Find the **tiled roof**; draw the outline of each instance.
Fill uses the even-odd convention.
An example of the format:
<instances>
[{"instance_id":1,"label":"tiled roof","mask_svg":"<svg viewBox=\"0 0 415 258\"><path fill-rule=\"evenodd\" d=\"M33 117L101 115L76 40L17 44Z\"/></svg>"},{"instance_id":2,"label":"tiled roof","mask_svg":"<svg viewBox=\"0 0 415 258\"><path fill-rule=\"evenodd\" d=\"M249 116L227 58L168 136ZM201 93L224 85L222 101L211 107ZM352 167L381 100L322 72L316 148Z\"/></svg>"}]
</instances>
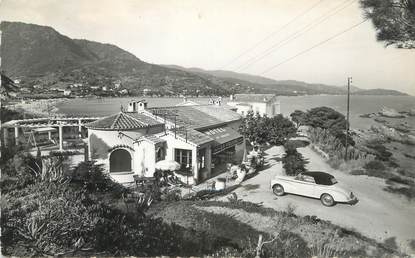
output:
<instances>
[{"instance_id":1,"label":"tiled roof","mask_svg":"<svg viewBox=\"0 0 415 258\"><path fill-rule=\"evenodd\" d=\"M234 111L227 108L221 106L211 105L202 105L198 106L194 106L194 108L206 114L215 118L223 123L226 123L238 120L242 118L239 114Z\"/></svg>"},{"instance_id":2,"label":"tiled roof","mask_svg":"<svg viewBox=\"0 0 415 258\"><path fill-rule=\"evenodd\" d=\"M161 123L152 118L149 117L142 114L136 113L132 113L120 112L120 113L103 118L90 123L85 126L91 129L114 130L130 130L134 129L150 127L152 126L161 124Z\"/></svg>"},{"instance_id":3,"label":"tiled roof","mask_svg":"<svg viewBox=\"0 0 415 258\"><path fill-rule=\"evenodd\" d=\"M213 129L210 129L206 131L203 131L203 135L204 134L210 137L215 141L214 145L219 145L236 139L243 138L243 136L236 131L231 128L224 126L226 127L221 127Z\"/></svg>"},{"instance_id":4,"label":"tiled roof","mask_svg":"<svg viewBox=\"0 0 415 258\"><path fill-rule=\"evenodd\" d=\"M268 102L276 96L275 94L236 94L234 95L234 99L233 101L231 100L230 102L261 102L266 103Z\"/></svg>"},{"instance_id":5,"label":"tiled roof","mask_svg":"<svg viewBox=\"0 0 415 258\"><path fill-rule=\"evenodd\" d=\"M176 124L179 126L184 126L188 128L194 128L194 129L210 127L233 121L241 119L240 115L230 109L219 106L211 105L197 105L193 106L178 106L170 107L154 108L150 108L149 111L156 114L160 117L164 117L163 113L167 113L166 120L173 123L175 122L174 114L176 117Z\"/></svg>"},{"instance_id":6,"label":"tiled roof","mask_svg":"<svg viewBox=\"0 0 415 258\"><path fill-rule=\"evenodd\" d=\"M180 138L181 138L181 140L189 142L194 144L195 145L199 146L203 144L208 143L213 141L213 139L203 133L200 132L193 129L188 129L186 130L182 129L178 129L176 132L176 136ZM171 134L174 135L174 129L168 132Z\"/></svg>"},{"instance_id":7,"label":"tiled roof","mask_svg":"<svg viewBox=\"0 0 415 258\"><path fill-rule=\"evenodd\" d=\"M154 135L147 135L142 138L154 144L166 142L165 140L161 138Z\"/></svg>"}]
</instances>

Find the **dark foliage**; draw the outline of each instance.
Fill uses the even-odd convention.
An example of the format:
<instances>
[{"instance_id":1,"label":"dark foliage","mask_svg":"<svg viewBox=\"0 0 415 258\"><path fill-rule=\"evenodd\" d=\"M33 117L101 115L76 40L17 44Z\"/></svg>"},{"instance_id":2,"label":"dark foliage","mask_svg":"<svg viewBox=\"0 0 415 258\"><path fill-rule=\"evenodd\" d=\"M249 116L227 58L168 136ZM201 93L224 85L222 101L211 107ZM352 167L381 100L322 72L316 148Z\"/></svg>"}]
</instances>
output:
<instances>
[{"instance_id":1,"label":"dark foliage","mask_svg":"<svg viewBox=\"0 0 415 258\"><path fill-rule=\"evenodd\" d=\"M415 0L360 0L360 3L365 12L365 16L371 20L376 29L377 35L377 40L385 42L385 46L394 45L399 48L404 48L411 49L415 48Z\"/></svg>"},{"instance_id":2,"label":"dark foliage","mask_svg":"<svg viewBox=\"0 0 415 258\"><path fill-rule=\"evenodd\" d=\"M386 147L380 143L374 142L370 142L366 144L367 147L371 149L373 154L376 155L376 159L383 161L389 161L392 155L392 153L388 151Z\"/></svg>"},{"instance_id":3,"label":"dark foliage","mask_svg":"<svg viewBox=\"0 0 415 258\"><path fill-rule=\"evenodd\" d=\"M286 144L285 147L286 148L286 152L282 158L283 166L287 175L291 176L295 176L301 173L306 171L305 165L309 163L307 162L309 161L305 160L301 153L298 152L293 144Z\"/></svg>"},{"instance_id":4,"label":"dark foliage","mask_svg":"<svg viewBox=\"0 0 415 258\"><path fill-rule=\"evenodd\" d=\"M330 133L335 137L340 140L344 147L346 144L346 134L347 122L344 115L331 108L323 106L324 107L319 107L313 108L309 110L304 114L305 118L302 119L302 124L310 126L316 128L328 129ZM355 144L353 139L350 135L347 139L349 146L354 146ZM290 115L296 116L296 112L299 113L296 111Z\"/></svg>"},{"instance_id":5,"label":"dark foliage","mask_svg":"<svg viewBox=\"0 0 415 258\"><path fill-rule=\"evenodd\" d=\"M25 111L18 110L20 111L8 109L9 108L5 107L1 106L1 121L2 123L7 122L13 120L28 118L34 118L34 116L26 113L23 112Z\"/></svg>"},{"instance_id":6,"label":"dark foliage","mask_svg":"<svg viewBox=\"0 0 415 258\"><path fill-rule=\"evenodd\" d=\"M71 171L70 171L68 176L70 177L72 183L80 185L89 192L93 192L110 193L118 197L118 198L122 196L122 194L127 192L125 188L121 185L117 183L110 179L108 175L104 173L103 165L98 164L94 161L84 161L86 162L81 162Z\"/></svg>"},{"instance_id":7,"label":"dark foliage","mask_svg":"<svg viewBox=\"0 0 415 258\"><path fill-rule=\"evenodd\" d=\"M3 96L9 96L10 92L14 92L18 89L13 80L8 77L2 70L0 73L1 79L1 83L0 94Z\"/></svg>"},{"instance_id":8,"label":"dark foliage","mask_svg":"<svg viewBox=\"0 0 415 258\"><path fill-rule=\"evenodd\" d=\"M15 146L16 147L4 148L2 150L2 154L0 166L1 168L2 174L0 182L2 191L4 193L14 189L19 189L24 187L35 182L35 177L32 170L39 170L39 161L29 153L21 147Z\"/></svg>"},{"instance_id":9,"label":"dark foliage","mask_svg":"<svg viewBox=\"0 0 415 258\"><path fill-rule=\"evenodd\" d=\"M290 140L285 143L293 146L296 148L299 148L308 146L310 143L308 141L300 140Z\"/></svg>"},{"instance_id":10,"label":"dark foliage","mask_svg":"<svg viewBox=\"0 0 415 258\"><path fill-rule=\"evenodd\" d=\"M371 161L366 164L365 164L364 168L367 170L372 170L383 171L387 168L386 167L383 163L383 162L375 160L374 160L372 161Z\"/></svg>"},{"instance_id":11,"label":"dark foliage","mask_svg":"<svg viewBox=\"0 0 415 258\"><path fill-rule=\"evenodd\" d=\"M254 114L253 111L249 111L246 116L243 120L240 126L239 131L248 140L255 143L260 144L264 144L268 143L274 145L283 145L289 138L294 136L296 132L296 128L294 124L288 119L284 117L280 114L273 117L261 116L258 114Z\"/></svg>"},{"instance_id":12,"label":"dark foliage","mask_svg":"<svg viewBox=\"0 0 415 258\"><path fill-rule=\"evenodd\" d=\"M292 121L296 123L298 129L299 126L307 124L306 122L307 120L307 116L305 112L299 110L295 110L294 112L290 114Z\"/></svg>"}]
</instances>

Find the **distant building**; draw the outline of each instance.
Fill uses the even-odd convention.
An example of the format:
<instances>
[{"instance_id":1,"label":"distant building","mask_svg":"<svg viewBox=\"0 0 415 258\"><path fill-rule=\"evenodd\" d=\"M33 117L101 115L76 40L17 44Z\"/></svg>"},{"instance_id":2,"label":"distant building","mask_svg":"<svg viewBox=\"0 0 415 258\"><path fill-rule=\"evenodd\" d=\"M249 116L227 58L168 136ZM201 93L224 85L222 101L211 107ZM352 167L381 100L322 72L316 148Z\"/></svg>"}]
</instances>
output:
<instances>
[{"instance_id":1,"label":"distant building","mask_svg":"<svg viewBox=\"0 0 415 258\"><path fill-rule=\"evenodd\" d=\"M81 83L73 83L75 84L71 84L70 87L73 88L78 88L83 86L83 84Z\"/></svg>"},{"instance_id":2,"label":"distant building","mask_svg":"<svg viewBox=\"0 0 415 258\"><path fill-rule=\"evenodd\" d=\"M237 132L242 119L240 115L224 107L213 105L180 106L149 108L144 100L130 102L126 111L122 111L116 114L100 119L88 124L89 157L104 165L110 177L121 183L133 182L133 175L148 177L154 177L156 163L161 160L174 161L180 164L180 169L175 173L182 181L191 184L197 184L220 172L224 172L226 163L231 162L241 162L244 151L243 136Z\"/></svg>"},{"instance_id":3,"label":"distant building","mask_svg":"<svg viewBox=\"0 0 415 258\"><path fill-rule=\"evenodd\" d=\"M213 99L214 98L210 98L208 102L209 105L215 105L219 106L222 105L222 97L220 97Z\"/></svg>"},{"instance_id":4,"label":"distant building","mask_svg":"<svg viewBox=\"0 0 415 258\"><path fill-rule=\"evenodd\" d=\"M152 89L148 89L147 88L143 89L143 95L145 96L152 91L150 90Z\"/></svg>"},{"instance_id":5,"label":"distant building","mask_svg":"<svg viewBox=\"0 0 415 258\"><path fill-rule=\"evenodd\" d=\"M70 96L72 92L70 89L65 89L63 92L64 96Z\"/></svg>"},{"instance_id":6,"label":"distant building","mask_svg":"<svg viewBox=\"0 0 415 258\"><path fill-rule=\"evenodd\" d=\"M129 93L127 89L123 89L119 91L119 94L126 95Z\"/></svg>"},{"instance_id":7,"label":"distant building","mask_svg":"<svg viewBox=\"0 0 415 258\"><path fill-rule=\"evenodd\" d=\"M115 83L114 81L114 87L115 89L119 89L121 86L121 82L120 81L116 81Z\"/></svg>"},{"instance_id":8,"label":"distant building","mask_svg":"<svg viewBox=\"0 0 415 258\"><path fill-rule=\"evenodd\" d=\"M109 90L108 89L108 87L106 86L102 86L102 90L105 91Z\"/></svg>"},{"instance_id":9,"label":"distant building","mask_svg":"<svg viewBox=\"0 0 415 258\"><path fill-rule=\"evenodd\" d=\"M236 108L238 113L245 116L247 112L251 110L255 113L259 113L261 116L265 115L270 116L274 116L280 113L280 103L277 99L277 96L274 94L237 94L229 96L231 97L227 104L228 105Z\"/></svg>"}]
</instances>

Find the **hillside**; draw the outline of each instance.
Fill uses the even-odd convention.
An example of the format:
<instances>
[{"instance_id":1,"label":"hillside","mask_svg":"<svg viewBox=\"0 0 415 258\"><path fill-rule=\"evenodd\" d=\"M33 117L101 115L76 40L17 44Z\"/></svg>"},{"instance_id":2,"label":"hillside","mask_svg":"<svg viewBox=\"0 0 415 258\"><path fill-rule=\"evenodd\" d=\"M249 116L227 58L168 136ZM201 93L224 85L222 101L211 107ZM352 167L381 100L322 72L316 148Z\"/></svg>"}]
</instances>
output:
<instances>
[{"instance_id":1,"label":"hillside","mask_svg":"<svg viewBox=\"0 0 415 258\"><path fill-rule=\"evenodd\" d=\"M21 86L30 88L34 85L38 85L45 91L51 88L64 88L73 83L80 83L89 88L96 86L100 87L114 85L115 82L121 82L122 88L128 90L129 95L141 95L144 89L158 95L175 95L179 94L198 95L227 95L233 93L272 93L280 95L327 94L346 94L346 88L320 84L312 84L304 82L291 80L280 81L258 76L227 71L209 71L197 68L186 68L174 65L156 65L144 62L132 54L114 45L90 41L83 39L72 39L59 33L51 27L17 22L9 22L3 21L0 25L2 32L2 43L0 48L2 59L2 70L12 78L21 80ZM376 94L382 94L382 91L371 91ZM97 94L92 91L87 94ZM360 88L354 90L359 93ZM370 90L364 94L371 94ZM387 89L383 93L388 93Z\"/></svg>"},{"instance_id":2,"label":"hillside","mask_svg":"<svg viewBox=\"0 0 415 258\"><path fill-rule=\"evenodd\" d=\"M400 92L395 90L383 89L370 89L368 90L361 90L354 93L354 94L363 95L383 95L400 96L404 96L408 95L408 94Z\"/></svg>"},{"instance_id":3,"label":"hillside","mask_svg":"<svg viewBox=\"0 0 415 258\"><path fill-rule=\"evenodd\" d=\"M48 87L64 83L81 83L91 86L102 86L110 84L116 81L121 81L122 85L134 95L139 94L146 88L153 90L161 94L172 94L181 93L185 90L191 94L229 94L235 85L225 80L219 80L211 81L196 74L176 69L168 68L143 62L132 54L113 45L94 42L86 40L71 39L59 33L50 27L16 22L2 22L0 26L2 33L1 53L2 57L2 69L14 79L19 78L26 84L41 84ZM238 90L245 91L250 90L246 87L239 87Z\"/></svg>"},{"instance_id":4,"label":"hillside","mask_svg":"<svg viewBox=\"0 0 415 258\"><path fill-rule=\"evenodd\" d=\"M346 89L341 87L334 86L321 84L313 84L300 81L290 80L276 80L260 76L221 70L205 70L198 68L185 68L180 66L174 65L167 65L164 67L168 67L196 73L201 74L213 76L228 80L232 80L249 82L266 91L271 91L276 90L286 92L291 92L299 94L346 94Z\"/></svg>"}]
</instances>

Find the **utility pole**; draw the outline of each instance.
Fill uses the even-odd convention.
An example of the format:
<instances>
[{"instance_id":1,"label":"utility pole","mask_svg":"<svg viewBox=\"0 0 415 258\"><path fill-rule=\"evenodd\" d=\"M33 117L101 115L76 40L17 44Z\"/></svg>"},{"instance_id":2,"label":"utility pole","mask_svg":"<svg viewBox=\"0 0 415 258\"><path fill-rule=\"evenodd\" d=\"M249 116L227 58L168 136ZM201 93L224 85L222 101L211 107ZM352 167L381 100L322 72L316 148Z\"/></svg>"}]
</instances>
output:
<instances>
[{"instance_id":1,"label":"utility pole","mask_svg":"<svg viewBox=\"0 0 415 258\"><path fill-rule=\"evenodd\" d=\"M347 80L347 110L346 121L347 119L346 126L346 133L345 146L345 159L347 162L348 158L348 147L349 129L349 120L350 102L350 86L352 82L352 77L348 77Z\"/></svg>"}]
</instances>

